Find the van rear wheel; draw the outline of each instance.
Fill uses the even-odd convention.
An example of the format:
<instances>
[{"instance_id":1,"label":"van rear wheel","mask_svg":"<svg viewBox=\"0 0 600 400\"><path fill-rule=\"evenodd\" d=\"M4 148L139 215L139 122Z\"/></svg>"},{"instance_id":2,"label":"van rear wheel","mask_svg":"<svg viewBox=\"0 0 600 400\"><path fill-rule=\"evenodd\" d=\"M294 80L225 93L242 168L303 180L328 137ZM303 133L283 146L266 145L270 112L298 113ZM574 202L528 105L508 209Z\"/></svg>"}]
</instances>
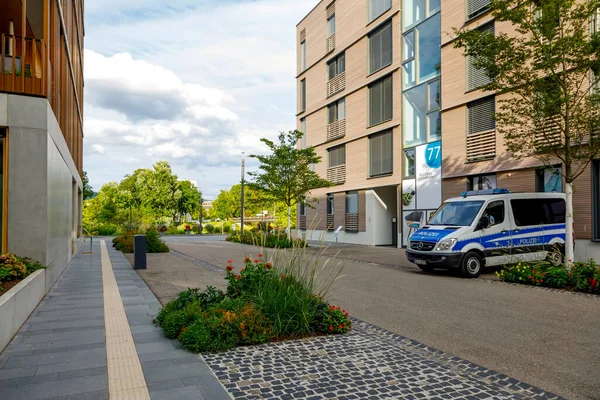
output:
<instances>
[{"instance_id":1,"label":"van rear wheel","mask_svg":"<svg viewBox=\"0 0 600 400\"><path fill-rule=\"evenodd\" d=\"M481 256L476 252L468 252L463 258L461 263L461 267L462 275L467 278L477 278L480 274L483 267L483 260Z\"/></svg>"}]
</instances>

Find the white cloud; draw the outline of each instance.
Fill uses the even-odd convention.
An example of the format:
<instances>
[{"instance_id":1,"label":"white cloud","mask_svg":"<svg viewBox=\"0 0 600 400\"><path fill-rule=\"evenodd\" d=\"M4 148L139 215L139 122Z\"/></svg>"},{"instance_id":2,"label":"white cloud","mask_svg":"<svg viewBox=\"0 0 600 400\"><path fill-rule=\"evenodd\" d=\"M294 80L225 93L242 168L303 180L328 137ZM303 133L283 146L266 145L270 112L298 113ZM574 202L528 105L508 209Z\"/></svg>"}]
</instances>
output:
<instances>
[{"instance_id":1,"label":"white cloud","mask_svg":"<svg viewBox=\"0 0 600 400\"><path fill-rule=\"evenodd\" d=\"M209 197L239 181L239 166L242 150L249 154L265 151L260 137L274 138L280 131L295 128L295 25L319 0L244 0L185 0L174 2L155 0L135 0L129 1L105 0L86 4L86 67L85 168L95 189L107 181L120 179L135 168L147 168L160 159L167 159L180 176L197 180L199 187ZM120 162L107 165L106 155Z\"/></svg>"}]
</instances>

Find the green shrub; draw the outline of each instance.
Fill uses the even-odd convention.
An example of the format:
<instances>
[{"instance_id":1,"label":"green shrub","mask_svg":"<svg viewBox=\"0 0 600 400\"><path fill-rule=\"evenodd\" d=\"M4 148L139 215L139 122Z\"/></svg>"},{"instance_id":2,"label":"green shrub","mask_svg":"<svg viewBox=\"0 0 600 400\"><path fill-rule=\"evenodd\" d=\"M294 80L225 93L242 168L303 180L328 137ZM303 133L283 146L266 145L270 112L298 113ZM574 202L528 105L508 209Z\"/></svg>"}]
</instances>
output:
<instances>
[{"instance_id":1,"label":"green shrub","mask_svg":"<svg viewBox=\"0 0 600 400\"><path fill-rule=\"evenodd\" d=\"M252 245L270 248L282 248L305 247L306 243L300 239L296 239L292 240L288 238L287 234L283 233L275 233L261 232L254 228L254 232L246 232L242 233L238 231L231 232L226 239L227 241Z\"/></svg>"},{"instance_id":2,"label":"green shrub","mask_svg":"<svg viewBox=\"0 0 600 400\"><path fill-rule=\"evenodd\" d=\"M229 233L231 230L231 225L226 223L223 226L223 232L225 233Z\"/></svg>"},{"instance_id":3,"label":"green shrub","mask_svg":"<svg viewBox=\"0 0 600 400\"><path fill-rule=\"evenodd\" d=\"M179 336L183 328L193 323L196 319L201 318L202 309L199 302L192 302L182 309L170 312L163 317L161 327L163 328L163 332L166 337L173 340Z\"/></svg>"},{"instance_id":4,"label":"green shrub","mask_svg":"<svg viewBox=\"0 0 600 400\"><path fill-rule=\"evenodd\" d=\"M104 224L95 224L86 228L89 232L93 232L97 234L99 236L112 236L118 233L120 230L119 226L114 224L106 223L102 223Z\"/></svg>"},{"instance_id":5,"label":"green shrub","mask_svg":"<svg viewBox=\"0 0 600 400\"><path fill-rule=\"evenodd\" d=\"M146 239L146 253L158 253L169 252L169 249L165 242L162 240L159 231L154 229L150 229L145 233Z\"/></svg>"},{"instance_id":6,"label":"green shrub","mask_svg":"<svg viewBox=\"0 0 600 400\"><path fill-rule=\"evenodd\" d=\"M201 233L202 229L202 225L198 224L193 224L191 228L191 230L192 232L197 234Z\"/></svg>"},{"instance_id":7,"label":"green shrub","mask_svg":"<svg viewBox=\"0 0 600 400\"><path fill-rule=\"evenodd\" d=\"M340 307L333 306L329 306L319 311L318 316L317 331L324 332L330 334L334 334L347 333L351 328L352 324L349 318L348 313L344 310L340 310Z\"/></svg>"},{"instance_id":8,"label":"green shrub","mask_svg":"<svg viewBox=\"0 0 600 400\"><path fill-rule=\"evenodd\" d=\"M29 258L22 258L10 253L7 253L0 255L0 283L25 278L38 269L45 269L46 267L41 265L40 263Z\"/></svg>"},{"instance_id":9,"label":"green shrub","mask_svg":"<svg viewBox=\"0 0 600 400\"><path fill-rule=\"evenodd\" d=\"M597 267L594 261L587 263L575 263L571 269L568 274L570 283L573 288L578 291L592 291L591 282L594 278L597 271Z\"/></svg>"},{"instance_id":10,"label":"green shrub","mask_svg":"<svg viewBox=\"0 0 600 400\"><path fill-rule=\"evenodd\" d=\"M169 250L168 246L164 243L160 237L160 233L155 229L149 229L146 233L146 253L157 253L168 252ZM133 231L129 231L113 239L113 247L124 253L133 253L134 249L134 238L135 234Z\"/></svg>"},{"instance_id":11,"label":"green shrub","mask_svg":"<svg viewBox=\"0 0 600 400\"><path fill-rule=\"evenodd\" d=\"M211 234L215 231L215 227L211 224L208 224L205 226L205 230L209 233Z\"/></svg>"}]
</instances>

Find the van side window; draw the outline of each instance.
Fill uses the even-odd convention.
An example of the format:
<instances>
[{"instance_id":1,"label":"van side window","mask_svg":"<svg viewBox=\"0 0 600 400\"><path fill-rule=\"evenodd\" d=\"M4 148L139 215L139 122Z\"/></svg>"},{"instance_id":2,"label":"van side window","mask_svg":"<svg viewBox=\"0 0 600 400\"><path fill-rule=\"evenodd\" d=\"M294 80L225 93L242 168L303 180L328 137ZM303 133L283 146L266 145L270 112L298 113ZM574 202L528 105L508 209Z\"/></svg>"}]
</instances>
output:
<instances>
[{"instance_id":1,"label":"van side window","mask_svg":"<svg viewBox=\"0 0 600 400\"><path fill-rule=\"evenodd\" d=\"M489 203L484 212L483 215L488 217L490 221L490 226L496 225L504 222L505 216L505 206L504 201L500 200L501 201L496 201Z\"/></svg>"},{"instance_id":2,"label":"van side window","mask_svg":"<svg viewBox=\"0 0 600 400\"><path fill-rule=\"evenodd\" d=\"M565 201L561 199L551 198L546 199L515 199L511 200L511 204L516 225L520 227L526 226L565 223L566 211Z\"/></svg>"}]
</instances>

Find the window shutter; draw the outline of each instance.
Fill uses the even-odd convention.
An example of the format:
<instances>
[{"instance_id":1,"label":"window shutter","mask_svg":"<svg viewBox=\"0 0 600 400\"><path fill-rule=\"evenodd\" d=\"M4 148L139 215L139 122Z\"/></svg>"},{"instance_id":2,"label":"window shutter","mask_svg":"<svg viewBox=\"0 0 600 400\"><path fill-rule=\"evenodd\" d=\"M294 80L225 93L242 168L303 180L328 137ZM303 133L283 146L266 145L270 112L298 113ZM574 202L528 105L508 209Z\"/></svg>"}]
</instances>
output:
<instances>
[{"instance_id":1,"label":"window shutter","mask_svg":"<svg viewBox=\"0 0 600 400\"><path fill-rule=\"evenodd\" d=\"M381 163L382 159L381 136L377 136L370 139L370 175L373 176L381 174Z\"/></svg>"},{"instance_id":2,"label":"window shutter","mask_svg":"<svg viewBox=\"0 0 600 400\"><path fill-rule=\"evenodd\" d=\"M482 69L478 69L473 66L475 59L469 56L467 60L468 76L468 90L472 90L480 87L491 82L491 80L485 73ZM495 33L494 23L492 22L477 29L483 32L488 32Z\"/></svg>"},{"instance_id":3,"label":"window shutter","mask_svg":"<svg viewBox=\"0 0 600 400\"><path fill-rule=\"evenodd\" d=\"M471 18L482 13L486 10L490 3L490 0L468 0L467 3L467 7L468 17Z\"/></svg>"},{"instance_id":4,"label":"window shutter","mask_svg":"<svg viewBox=\"0 0 600 400\"><path fill-rule=\"evenodd\" d=\"M370 89L370 102L369 106L370 110L370 125L374 125L380 122L381 118L381 97L382 87L381 83L375 83Z\"/></svg>"},{"instance_id":5,"label":"window shutter","mask_svg":"<svg viewBox=\"0 0 600 400\"><path fill-rule=\"evenodd\" d=\"M469 123L468 130L468 134L473 134L486 131L494 130L496 127L494 116L495 112L495 97L494 96L478 100L468 104L468 119Z\"/></svg>"},{"instance_id":6,"label":"window shutter","mask_svg":"<svg viewBox=\"0 0 600 400\"><path fill-rule=\"evenodd\" d=\"M370 52L370 71L371 73L380 69L381 67L381 40L382 38L380 30L374 33L370 38L369 48Z\"/></svg>"},{"instance_id":7,"label":"window shutter","mask_svg":"<svg viewBox=\"0 0 600 400\"><path fill-rule=\"evenodd\" d=\"M336 104L335 104L328 106L328 123L330 124L336 121L336 116L337 112L336 107L337 109Z\"/></svg>"},{"instance_id":8,"label":"window shutter","mask_svg":"<svg viewBox=\"0 0 600 400\"><path fill-rule=\"evenodd\" d=\"M369 65L371 73L375 72L392 63L393 47L392 26L390 22L374 31L369 37Z\"/></svg>"},{"instance_id":9,"label":"window shutter","mask_svg":"<svg viewBox=\"0 0 600 400\"><path fill-rule=\"evenodd\" d=\"M381 142L382 148L382 173L393 173L392 140L392 133L391 131L381 136L382 138Z\"/></svg>"},{"instance_id":10,"label":"window shutter","mask_svg":"<svg viewBox=\"0 0 600 400\"><path fill-rule=\"evenodd\" d=\"M383 81L383 108L382 117L383 117L382 121L392 120L393 108L393 95L392 78L391 76Z\"/></svg>"},{"instance_id":11,"label":"window shutter","mask_svg":"<svg viewBox=\"0 0 600 400\"><path fill-rule=\"evenodd\" d=\"M336 63L337 62L333 61L328 64L328 76L329 80L333 79L336 75Z\"/></svg>"},{"instance_id":12,"label":"window shutter","mask_svg":"<svg viewBox=\"0 0 600 400\"><path fill-rule=\"evenodd\" d=\"M392 63L392 40L393 42L392 33L392 24L388 24L382 29L381 36L381 68L388 65Z\"/></svg>"}]
</instances>

